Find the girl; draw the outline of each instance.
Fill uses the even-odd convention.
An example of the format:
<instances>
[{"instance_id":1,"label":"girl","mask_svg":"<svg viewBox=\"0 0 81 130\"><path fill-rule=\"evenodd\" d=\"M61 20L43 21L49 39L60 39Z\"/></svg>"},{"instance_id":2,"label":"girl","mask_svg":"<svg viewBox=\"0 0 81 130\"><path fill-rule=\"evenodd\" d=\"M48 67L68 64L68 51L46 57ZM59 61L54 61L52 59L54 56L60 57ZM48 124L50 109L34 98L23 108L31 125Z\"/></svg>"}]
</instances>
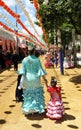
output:
<instances>
[{"instance_id":1,"label":"girl","mask_svg":"<svg viewBox=\"0 0 81 130\"><path fill-rule=\"evenodd\" d=\"M61 87L57 87L57 81L55 77L51 77L51 86L48 87L47 90L50 94L50 98L51 97L47 107L47 114L46 112L47 117L49 117L51 119L58 119L62 118L62 117L64 114L64 109L62 100L61 95Z\"/></svg>"}]
</instances>

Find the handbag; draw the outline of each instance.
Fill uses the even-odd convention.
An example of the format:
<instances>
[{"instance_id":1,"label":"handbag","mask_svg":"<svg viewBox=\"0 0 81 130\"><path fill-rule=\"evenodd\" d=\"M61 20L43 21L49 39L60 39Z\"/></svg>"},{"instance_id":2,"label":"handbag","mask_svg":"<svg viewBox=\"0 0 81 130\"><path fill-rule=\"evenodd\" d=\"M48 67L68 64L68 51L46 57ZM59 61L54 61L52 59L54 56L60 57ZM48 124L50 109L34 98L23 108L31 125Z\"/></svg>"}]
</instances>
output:
<instances>
[{"instance_id":1,"label":"handbag","mask_svg":"<svg viewBox=\"0 0 81 130\"><path fill-rule=\"evenodd\" d=\"M23 100L23 89L21 88L20 90L18 87L19 86L22 75L23 74L19 75L18 74L17 82L17 88L16 86L15 94L16 102L22 102Z\"/></svg>"}]
</instances>

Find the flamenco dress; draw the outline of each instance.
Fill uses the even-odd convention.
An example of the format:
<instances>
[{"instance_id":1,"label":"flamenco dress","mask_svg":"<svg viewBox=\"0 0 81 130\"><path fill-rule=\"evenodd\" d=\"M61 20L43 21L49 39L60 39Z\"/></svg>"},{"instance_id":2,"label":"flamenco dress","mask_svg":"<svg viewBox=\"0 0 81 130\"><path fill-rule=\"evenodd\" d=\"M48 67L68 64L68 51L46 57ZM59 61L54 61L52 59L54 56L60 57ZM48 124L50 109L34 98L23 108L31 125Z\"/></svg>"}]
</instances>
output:
<instances>
[{"instance_id":1,"label":"flamenco dress","mask_svg":"<svg viewBox=\"0 0 81 130\"><path fill-rule=\"evenodd\" d=\"M50 94L51 97L47 107L47 111L46 114L48 118L53 119L58 119L62 118L62 117L65 113L63 103L61 99L61 93L60 95L61 88L59 87L53 88L55 87L49 87L47 90Z\"/></svg>"},{"instance_id":2,"label":"flamenco dress","mask_svg":"<svg viewBox=\"0 0 81 130\"><path fill-rule=\"evenodd\" d=\"M20 71L18 72L23 73L23 87L24 85L23 95L22 110L25 115L27 115L31 113L41 113L45 112L45 104L44 93L43 86L41 84L41 76L46 75L46 73L43 69L39 59L37 57L33 56L27 56L29 57L25 58L24 59L22 62L22 67Z\"/></svg>"},{"instance_id":3,"label":"flamenco dress","mask_svg":"<svg viewBox=\"0 0 81 130\"><path fill-rule=\"evenodd\" d=\"M47 68L51 67L52 66L53 66L51 59L51 55L50 54L46 54L45 59L44 67L45 66Z\"/></svg>"}]
</instances>

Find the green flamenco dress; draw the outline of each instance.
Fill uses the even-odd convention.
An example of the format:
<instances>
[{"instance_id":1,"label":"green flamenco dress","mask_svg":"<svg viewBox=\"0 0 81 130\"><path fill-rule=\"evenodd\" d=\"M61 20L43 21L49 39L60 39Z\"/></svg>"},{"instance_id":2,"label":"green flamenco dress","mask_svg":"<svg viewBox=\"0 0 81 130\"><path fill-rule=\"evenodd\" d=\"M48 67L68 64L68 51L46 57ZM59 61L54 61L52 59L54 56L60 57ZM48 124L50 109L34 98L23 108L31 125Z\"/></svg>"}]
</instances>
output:
<instances>
[{"instance_id":1,"label":"green flamenco dress","mask_svg":"<svg viewBox=\"0 0 81 130\"><path fill-rule=\"evenodd\" d=\"M45 112L45 106L44 93L43 86L41 84L41 76L46 75L46 73L44 69L43 69L39 59L37 57L33 56L28 56L28 57L23 59L22 64L22 66L19 72L19 74L22 73L23 75L23 84L24 88L23 95L22 110L24 114L36 113L36 112L41 113Z\"/></svg>"}]
</instances>

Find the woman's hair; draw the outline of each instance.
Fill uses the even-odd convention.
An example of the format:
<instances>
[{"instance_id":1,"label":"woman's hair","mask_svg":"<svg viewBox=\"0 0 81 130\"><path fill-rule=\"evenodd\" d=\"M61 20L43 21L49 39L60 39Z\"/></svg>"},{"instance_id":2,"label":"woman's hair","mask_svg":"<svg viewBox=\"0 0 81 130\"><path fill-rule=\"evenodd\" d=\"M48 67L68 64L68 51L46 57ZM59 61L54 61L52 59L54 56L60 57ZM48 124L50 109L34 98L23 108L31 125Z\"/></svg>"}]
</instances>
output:
<instances>
[{"instance_id":1,"label":"woman's hair","mask_svg":"<svg viewBox=\"0 0 81 130\"><path fill-rule=\"evenodd\" d=\"M31 55L33 55L35 52L35 48L34 47L30 50L28 50L28 54Z\"/></svg>"},{"instance_id":2,"label":"woman's hair","mask_svg":"<svg viewBox=\"0 0 81 130\"><path fill-rule=\"evenodd\" d=\"M35 49L35 56L37 57L41 56L40 55L39 51Z\"/></svg>"},{"instance_id":3,"label":"woman's hair","mask_svg":"<svg viewBox=\"0 0 81 130\"><path fill-rule=\"evenodd\" d=\"M35 55L37 57L41 56L40 55L39 51L37 50L35 46L33 47L31 48L33 49L29 49L28 52L29 55Z\"/></svg>"}]
</instances>

